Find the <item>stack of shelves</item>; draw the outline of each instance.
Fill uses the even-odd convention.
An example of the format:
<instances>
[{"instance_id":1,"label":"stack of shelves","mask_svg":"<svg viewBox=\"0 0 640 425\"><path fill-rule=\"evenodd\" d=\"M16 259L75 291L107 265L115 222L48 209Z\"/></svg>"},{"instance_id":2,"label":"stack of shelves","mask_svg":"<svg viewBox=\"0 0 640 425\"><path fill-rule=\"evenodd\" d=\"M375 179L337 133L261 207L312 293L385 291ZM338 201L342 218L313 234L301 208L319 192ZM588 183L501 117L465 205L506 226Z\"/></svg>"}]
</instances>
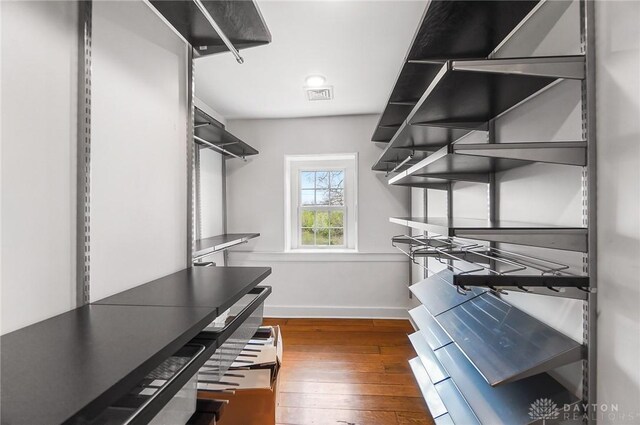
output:
<instances>
[{"instance_id":1,"label":"stack of shelves","mask_svg":"<svg viewBox=\"0 0 640 425\"><path fill-rule=\"evenodd\" d=\"M255 149L226 130L222 124L198 108L195 108L194 133L194 141L198 144L202 146L211 148L226 156L243 159L247 156L256 155L260 153Z\"/></svg>"},{"instance_id":2,"label":"stack of shelves","mask_svg":"<svg viewBox=\"0 0 640 425\"><path fill-rule=\"evenodd\" d=\"M517 424L534 422L528 413L531 403L539 399L550 399L561 405L574 405L579 400L546 372L582 359L582 346L568 337L508 304L485 290L477 288L465 294L457 291L451 283L452 274L446 270L412 286L411 291L423 304L410 311L410 317L417 331L409 337L418 356L409 362L436 423L481 424Z\"/></svg>"},{"instance_id":3,"label":"stack of shelves","mask_svg":"<svg viewBox=\"0 0 640 425\"><path fill-rule=\"evenodd\" d=\"M539 6L539 1L507 1L503 2L485 1L435 1L428 4L390 95L388 102L372 136L374 142L388 143L373 169L377 171L390 171L411 155L412 159L402 165L399 169L412 165L432 152L464 135L468 130L449 129L436 126L417 126L409 124L407 120L448 59L467 59L487 57L516 28L518 24Z\"/></svg>"},{"instance_id":4,"label":"stack of shelves","mask_svg":"<svg viewBox=\"0 0 640 425\"><path fill-rule=\"evenodd\" d=\"M536 14L547 17L555 10L544 2L429 2L392 94L373 136L373 141L388 143L372 170L393 174L388 184L447 191L447 217L392 217L391 222L420 231L418 236L396 236L392 243L419 265L417 257L435 257L446 270L436 272L423 265L431 276L409 288L421 304L409 312L416 331L409 337L418 356L409 362L436 424L517 424L540 423L557 417L537 417L529 410L536 400L551 400L559 407L595 403L595 279L588 274L595 244L591 221L585 218L583 227L568 227L497 220L496 173L536 163L583 167L583 217L587 217L591 208L593 169L589 159L593 146L593 77L590 73L593 59L592 4L585 0L579 0L583 55L499 58L494 54ZM546 90L567 79L582 82L582 137L577 140L496 141L494 121ZM504 301L504 291L572 298L584 302L584 340L580 343ZM488 184L489 220L455 217L451 203L453 186L459 181ZM571 274L568 266L504 250L497 243L581 253L584 260L583 274ZM553 377L556 368L582 362L582 383L571 383L572 389L582 385L582 400ZM414 77L416 67L421 65L420 78Z\"/></svg>"}]
</instances>

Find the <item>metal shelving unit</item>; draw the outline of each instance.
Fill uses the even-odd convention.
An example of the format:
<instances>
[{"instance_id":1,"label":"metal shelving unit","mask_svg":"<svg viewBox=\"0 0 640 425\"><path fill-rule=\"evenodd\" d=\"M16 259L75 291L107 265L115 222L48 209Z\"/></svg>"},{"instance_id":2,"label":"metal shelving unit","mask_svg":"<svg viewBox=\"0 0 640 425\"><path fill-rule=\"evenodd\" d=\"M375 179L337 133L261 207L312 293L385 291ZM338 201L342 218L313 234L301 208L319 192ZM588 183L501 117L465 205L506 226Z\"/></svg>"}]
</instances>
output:
<instances>
[{"instance_id":1,"label":"metal shelving unit","mask_svg":"<svg viewBox=\"0 0 640 425\"><path fill-rule=\"evenodd\" d=\"M195 108L194 135L194 139L196 143L202 146L211 148L224 155L236 158L245 159L246 156L257 155L259 152L255 149L226 130L222 124L198 108Z\"/></svg>"},{"instance_id":2,"label":"metal shelving unit","mask_svg":"<svg viewBox=\"0 0 640 425\"><path fill-rule=\"evenodd\" d=\"M201 56L231 51L239 62L243 61L237 50L271 43L271 35L256 3L250 0L242 1L218 0L150 0L150 2L164 18L193 47L197 54ZM241 19L229 19L240 15Z\"/></svg>"},{"instance_id":3,"label":"metal shelving unit","mask_svg":"<svg viewBox=\"0 0 640 425\"><path fill-rule=\"evenodd\" d=\"M536 422L528 415L532 401L549 398L559 406L580 401L548 373L560 366L582 361L582 404L596 404L596 319L597 285L595 277L596 240L595 223L595 101L593 1L580 0L581 55L497 59L494 53L537 13L547 19L564 10L547 1L524 3L513 1L496 2L493 6L483 2L430 2L372 141L388 143L372 170L394 174L389 184L447 191L447 217L390 217L391 222L418 230L421 234L394 236L392 244L427 271L426 279L411 286L411 292L422 304L410 311L411 320L418 332L409 337L419 356L409 362L437 424L512 424ZM498 218L496 173L535 163L546 163L582 167L583 224L579 228L504 221ZM495 120L567 78L580 81L582 92L582 135L575 140L496 141ZM511 292L569 298L583 301L583 341L579 343L507 303L502 295ZM457 181L487 184L488 219L455 218L452 193ZM500 243L576 252L584 256L581 274L556 261L504 250ZM511 29L503 34L496 12L521 5L516 22L505 22ZM492 48L469 55L458 46L472 46L474 31L479 43ZM424 33L445 39L444 45L424 43ZM481 31L464 19L486 19L491 16ZM422 79L414 77L414 92L408 90L415 68L422 67ZM422 48L439 50L437 54L415 54ZM435 259L442 266L437 270L428 269ZM493 28L500 39L485 38ZM477 18L460 15L466 9ZM418 259L427 257L431 262L422 264ZM584 422L594 423L588 414Z\"/></svg>"},{"instance_id":4,"label":"metal shelving unit","mask_svg":"<svg viewBox=\"0 0 640 425\"><path fill-rule=\"evenodd\" d=\"M473 58L486 57L509 35L526 16L539 6L540 1L510 1L504 2L482 1L462 1L450 2L434 1L428 3L419 26L415 34L391 93L388 102L372 137L372 141L389 142L432 80L445 59Z\"/></svg>"},{"instance_id":5,"label":"metal shelving unit","mask_svg":"<svg viewBox=\"0 0 640 425\"><path fill-rule=\"evenodd\" d=\"M248 242L249 240L260 236L260 233L238 233L234 234L224 234L202 239L195 240L195 249L193 254L194 260L196 260L214 253L223 251L234 246Z\"/></svg>"},{"instance_id":6,"label":"metal shelving unit","mask_svg":"<svg viewBox=\"0 0 640 425\"><path fill-rule=\"evenodd\" d=\"M586 228L576 228L556 226L545 226L538 224L507 221L495 221L469 218L427 217L390 217L390 222L412 228L445 236L530 246L579 252L587 252L588 244L587 236L588 232Z\"/></svg>"}]
</instances>

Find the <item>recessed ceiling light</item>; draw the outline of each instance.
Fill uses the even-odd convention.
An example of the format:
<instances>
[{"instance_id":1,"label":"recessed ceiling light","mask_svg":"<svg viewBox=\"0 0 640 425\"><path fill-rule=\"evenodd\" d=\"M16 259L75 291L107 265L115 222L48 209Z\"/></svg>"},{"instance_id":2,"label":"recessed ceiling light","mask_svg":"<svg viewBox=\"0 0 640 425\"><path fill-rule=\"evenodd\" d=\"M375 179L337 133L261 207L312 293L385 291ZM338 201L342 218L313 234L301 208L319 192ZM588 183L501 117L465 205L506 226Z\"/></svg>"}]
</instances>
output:
<instances>
[{"instance_id":1,"label":"recessed ceiling light","mask_svg":"<svg viewBox=\"0 0 640 425\"><path fill-rule=\"evenodd\" d=\"M307 77L306 76L305 82L307 87L320 87L324 85L326 81L325 77L321 75L311 75Z\"/></svg>"}]
</instances>

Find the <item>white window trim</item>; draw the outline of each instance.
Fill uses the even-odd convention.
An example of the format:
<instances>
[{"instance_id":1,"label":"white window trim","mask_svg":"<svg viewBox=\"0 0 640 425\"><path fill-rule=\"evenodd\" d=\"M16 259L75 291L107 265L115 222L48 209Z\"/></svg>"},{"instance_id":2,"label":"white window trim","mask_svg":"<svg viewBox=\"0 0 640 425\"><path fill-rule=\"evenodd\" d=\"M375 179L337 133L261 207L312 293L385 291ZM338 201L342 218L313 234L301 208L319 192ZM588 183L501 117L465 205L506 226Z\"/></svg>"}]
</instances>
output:
<instances>
[{"instance_id":1,"label":"white window trim","mask_svg":"<svg viewBox=\"0 0 640 425\"><path fill-rule=\"evenodd\" d=\"M294 155L285 155L285 205L284 242L285 252L294 253L326 253L330 254L341 253L354 253L358 251L358 153L345 153L343 154ZM299 183L298 172L302 170L319 169L345 169L345 197L347 201L345 208L347 212L345 238L346 246L339 248L326 247L310 248L299 248L299 242L293 245L293 235L299 236L298 230L300 215L298 209Z\"/></svg>"}]
</instances>

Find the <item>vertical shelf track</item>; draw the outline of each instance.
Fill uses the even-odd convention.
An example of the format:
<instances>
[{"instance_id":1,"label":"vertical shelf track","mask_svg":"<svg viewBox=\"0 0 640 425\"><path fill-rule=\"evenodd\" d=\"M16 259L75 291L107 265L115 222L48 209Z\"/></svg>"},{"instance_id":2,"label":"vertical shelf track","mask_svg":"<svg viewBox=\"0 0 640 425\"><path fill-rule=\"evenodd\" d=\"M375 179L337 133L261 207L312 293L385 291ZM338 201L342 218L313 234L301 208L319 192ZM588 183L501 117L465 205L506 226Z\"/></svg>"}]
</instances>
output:
<instances>
[{"instance_id":1,"label":"vertical shelf track","mask_svg":"<svg viewBox=\"0 0 640 425\"><path fill-rule=\"evenodd\" d=\"M590 276L590 285L592 289L583 305L583 343L587 351L582 369L583 375L582 385L583 397L583 402L589 406L585 416L585 424L592 425L596 423L591 406L595 406L597 402L597 369L597 268L596 187L596 132L595 109L595 37L594 0L580 0L580 30L581 50L585 57L585 78L581 84L582 128L583 140L587 140L587 165L583 167L582 178L582 212L583 224L588 230L588 252L583 255L583 272Z\"/></svg>"},{"instance_id":2,"label":"vertical shelf track","mask_svg":"<svg viewBox=\"0 0 640 425\"><path fill-rule=\"evenodd\" d=\"M80 307L90 302L90 208L91 146L91 89L92 67L92 0L78 2L78 76L77 122L76 205L76 306Z\"/></svg>"}]
</instances>

